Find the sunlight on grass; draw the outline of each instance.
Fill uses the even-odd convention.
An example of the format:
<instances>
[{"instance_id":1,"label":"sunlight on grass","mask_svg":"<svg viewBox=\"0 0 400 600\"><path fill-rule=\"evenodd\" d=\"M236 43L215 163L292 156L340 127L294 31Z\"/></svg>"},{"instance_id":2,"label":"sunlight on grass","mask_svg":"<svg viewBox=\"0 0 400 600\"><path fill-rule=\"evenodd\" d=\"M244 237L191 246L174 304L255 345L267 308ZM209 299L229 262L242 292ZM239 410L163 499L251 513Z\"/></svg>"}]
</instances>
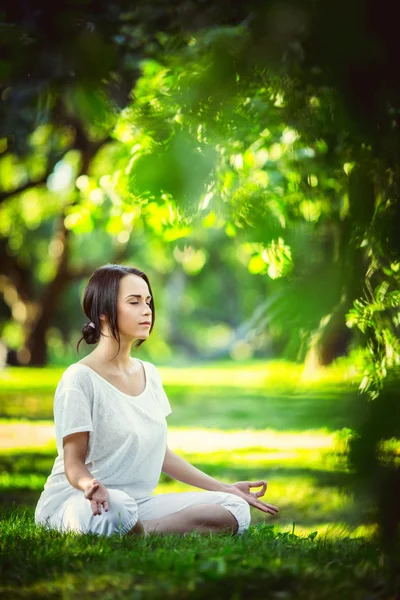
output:
<instances>
[{"instance_id":1,"label":"sunlight on grass","mask_svg":"<svg viewBox=\"0 0 400 600\"><path fill-rule=\"evenodd\" d=\"M279 506L280 512L275 518L252 506L252 524L270 524L285 532L295 521L298 532L308 534L317 529L320 535L339 537L358 531L365 536L365 529L355 529L361 526L350 497L345 494L342 485L348 475L342 459L349 433L349 402L346 391L355 388L356 370L345 360L315 373L306 373L301 365L280 361L250 361L243 364L223 363L185 367L159 367L164 385L171 390L170 396L173 412L168 422L168 447L205 473L224 483L264 480L268 482L267 494L260 500ZM56 457L55 428L52 418L53 393L65 368L7 368L0 375L2 414L19 415L23 418L0 419L0 495L7 506L7 497L15 504L32 506L35 496L39 497ZM201 490L162 474L155 494L181 493ZM253 494L261 488L252 488Z\"/></svg>"},{"instance_id":2,"label":"sunlight on grass","mask_svg":"<svg viewBox=\"0 0 400 600\"><path fill-rule=\"evenodd\" d=\"M351 527L346 523L316 522L310 526L298 525L295 521L295 534L304 538L314 531L317 531L317 535L316 540L341 540L346 537L355 538L364 538L369 539L376 534L377 526L373 524L369 525L364 525L356 527ZM284 526L277 525L276 527L278 531L285 532L292 532L292 525Z\"/></svg>"},{"instance_id":3,"label":"sunlight on grass","mask_svg":"<svg viewBox=\"0 0 400 600\"><path fill-rule=\"evenodd\" d=\"M260 446L277 450L328 448L332 446L335 435L322 430L318 431L305 431L301 433L279 432L270 429L264 430L253 430L249 429L243 430L226 430L195 428L172 428L168 428L169 439L176 450L205 452L219 450L237 450L241 448Z\"/></svg>"},{"instance_id":4,"label":"sunlight on grass","mask_svg":"<svg viewBox=\"0 0 400 600\"><path fill-rule=\"evenodd\" d=\"M354 514L355 509L348 497L336 488L319 486L316 478L300 476L296 477L267 477L268 486L266 494L260 498L263 502L273 504L281 510L277 516L272 516L255 507L251 506L252 525L263 523L276 526L280 531L286 531L293 521L307 534L316 529L321 533L331 528L329 535L334 537L340 535L340 528L345 529L347 534L351 531L358 531L358 535L362 535L363 529L356 521L349 521L348 517ZM160 483L156 490L156 494L178 493L200 491L196 488L174 481L170 483ZM321 523L326 523L321 531L319 527ZM254 492L260 488L253 488Z\"/></svg>"},{"instance_id":5,"label":"sunlight on grass","mask_svg":"<svg viewBox=\"0 0 400 600\"><path fill-rule=\"evenodd\" d=\"M12 367L8 366L0 372L0 385L1 393L25 391L31 392L35 390L55 390L56 387L65 369L57 367L46 367L42 368L36 367Z\"/></svg>"},{"instance_id":6,"label":"sunlight on grass","mask_svg":"<svg viewBox=\"0 0 400 600\"><path fill-rule=\"evenodd\" d=\"M38 490L42 488L44 483L44 479L43 476L32 474L11 474L3 471L0 475L0 490L4 491L11 488L24 489Z\"/></svg>"},{"instance_id":7,"label":"sunlight on grass","mask_svg":"<svg viewBox=\"0 0 400 600\"><path fill-rule=\"evenodd\" d=\"M334 473L337 466L334 452L336 436L322 431L297 433L272 431L223 431L170 427L168 431L168 447L207 474L219 473L216 478L226 483L242 480L256 481L264 478L268 483L268 489L263 501L278 505L281 511L279 516L272 519L274 523L285 524L295 519L305 525L321 519L343 520L348 507L348 499L334 486L319 481L321 473ZM34 452L40 451L41 473L49 472L56 453L55 438L46 437L47 447L39 444L44 432L48 436L54 436L52 423L42 422L39 428L31 423L16 422L15 424L1 424L0 431L14 430L14 441L25 445L1 450L0 457L9 455L14 456L12 462L15 473L3 472L0 476L0 489L4 494L9 490L35 490L40 493L46 480L46 475L34 473L35 465L39 466L39 458L29 459ZM199 489L163 475L155 494L191 491L199 491ZM254 522L260 522L266 518L264 513L252 507ZM11 439L10 434L3 439ZM28 447L30 440L34 444Z\"/></svg>"},{"instance_id":8,"label":"sunlight on grass","mask_svg":"<svg viewBox=\"0 0 400 600\"><path fill-rule=\"evenodd\" d=\"M330 383L339 384L345 382L353 384L357 383L361 378L354 366L345 362L336 364L326 368L321 367L316 371L305 371L303 364L290 363L283 360L270 361L245 364L204 364L199 367L195 366L186 367L182 369L169 367L161 367L160 371L163 382L167 385L186 385L203 387L208 385L219 386L228 386L251 388L266 388L311 387L324 383Z\"/></svg>"},{"instance_id":9,"label":"sunlight on grass","mask_svg":"<svg viewBox=\"0 0 400 600\"><path fill-rule=\"evenodd\" d=\"M301 433L275 431L270 429L262 430L241 429L226 430L168 426L168 445L173 451L194 452L236 451L242 448L259 447L276 452L292 452L292 457L302 450L319 450L332 448L339 433L329 433L325 430L319 430L305 431ZM40 448L51 445L51 441L55 441L55 429L53 421L43 420L32 422L21 419L0 419L0 449Z\"/></svg>"},{"instance_id":10,"label":"sunlight on grass","mask_svg":"<svg viewBox=\"0 0 400 600\"><path fill-rule=\"evenodd\" d=\"M358 383L361 378L354 365L346 361L339 361L328 368L321 368L310 373L306 372L302 364L292 363L283 360L259 361L244 363L207 363L196 366L183 367L158 367L164 385L201 387L208 386L233 386L243 388L275 388L312 387L324 383L340 384L344 382L352 384ZM54 391L63 373L67 367L48 367L44 368L26 367L13 367L7 366L0 374L0 385L1 393L12 392Z\"/></svg>"},{"instance_id":11,"label":"sunlight on grass","mask_svg":"<svg viewBox=\"0 0 400 600\"><path fill-rule=\"evenodd\" d=\"M23 449L30 450L47 447L55 447L55 431L54 422L46 420L32 422L14 419L0 419L0 450L15 449L21 450Z\"/></svg>"}]
</instances>

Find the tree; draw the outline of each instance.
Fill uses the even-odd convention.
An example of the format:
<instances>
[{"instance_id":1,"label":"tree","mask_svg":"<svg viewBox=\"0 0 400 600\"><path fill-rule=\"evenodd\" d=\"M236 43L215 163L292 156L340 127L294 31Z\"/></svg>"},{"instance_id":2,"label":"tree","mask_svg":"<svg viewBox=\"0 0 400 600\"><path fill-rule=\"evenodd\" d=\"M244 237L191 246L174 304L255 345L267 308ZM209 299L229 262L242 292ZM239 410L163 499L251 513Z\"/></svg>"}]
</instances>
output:
<instances>
[{"instance_id":1,"label":"tree","mask_svg":"<svg viewBox=\"0 0 400 600\"><path fill-rule=\"evenodd\" d=\"M2 102L0 108L0 168L4 175L0 198L5 224L2 229L1 261L4 278L3 295L17 294L22 308L21 319L25 323L26 341L20 359L22 363L41 365L46 363L46 331L52 319L58 298L65 292L70 281L90 274L91 267L76 269L71 265L70 242L72 228L68 213L79 213L81 198L79 187L72 185L67 196L54 211L41 210L41 220L46 231L54 225L45 218L58 214L48 246L62 249L54 254L51 270L53 276L43 284L35 275L28 240L25 250L19 241L30 232L23 217L10 224L10 216L16 212L22 216L26 211L17 209L22 203L37 202L44 205L55 198L46 187L58 168L73 163L75 179L89 175L99 150L112 141L110 136L119 111L129 102L131 90L140 71L142 57L151 57L169 49L169 44L176 47L188 36L188 32L216 20L236 21L247 14L247 10L239 10L233 3L225 2L220 7L206 6L199 2L173 3L153 2L134 7L127 1L100 3L87 1L77 4L63 1L51 7L32 2L10 4L5 8L1 43L4 59L1 64L0 79ZM125 250L118 248L111 260L117 261L126 256Z\"/></svg>"}]
</instances>

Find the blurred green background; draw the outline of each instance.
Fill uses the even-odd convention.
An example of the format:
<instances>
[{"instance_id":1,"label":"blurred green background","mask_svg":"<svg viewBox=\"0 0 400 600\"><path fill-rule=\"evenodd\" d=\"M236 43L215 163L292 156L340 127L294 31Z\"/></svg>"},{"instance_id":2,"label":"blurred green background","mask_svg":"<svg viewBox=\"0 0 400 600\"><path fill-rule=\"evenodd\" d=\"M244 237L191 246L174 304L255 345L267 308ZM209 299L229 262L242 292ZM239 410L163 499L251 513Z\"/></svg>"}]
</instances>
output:
<instances>
[{"instance_id":1,"label":"blurred green background","mask_svg":"<svg viewBox=\"0 0 400 600\"><path fill-rule=\"evenodd\" d=\"M48 13L28 11L24 18L17 5L6 13L3 41L7 57L1 62L0 217L0 318L2 371L0 375L1 501L5 508L21 503L33 507L56 456L52 427L52 396L64 369L92 349L75 347L86 319L80 306L88 276L101 264L118 263L139 267L149 275L156 308L156 326L137 355L158 365L174 412L168 417L170 445L208 473L226 481L264 478L271 484L265 499L281 507L279 523L325 528L346 527L364 533L380 524L382 538L390 548L400 528L392 490L399 487L398 402L400 271L399 235L399 62L393 18L370 2L309 4L298 0L284 5L280 2L224 3L206 6L193 1L179 7L158 2L133 8L124 2L101 3L95 12L88 3L62 3ZM188 488L162 478L159 491ZM363 509L352 505L353 492L363 497Z\"/></svg>"}]
</instances>

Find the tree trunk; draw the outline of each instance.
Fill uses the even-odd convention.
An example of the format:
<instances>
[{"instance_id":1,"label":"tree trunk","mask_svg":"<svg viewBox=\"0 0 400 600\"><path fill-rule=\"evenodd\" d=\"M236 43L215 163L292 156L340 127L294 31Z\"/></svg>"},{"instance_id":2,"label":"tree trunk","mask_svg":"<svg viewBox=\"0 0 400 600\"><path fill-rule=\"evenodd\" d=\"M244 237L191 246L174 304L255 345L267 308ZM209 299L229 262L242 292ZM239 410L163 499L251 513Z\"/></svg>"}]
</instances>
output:
<instances>
[{"instance_id":1,"label":"tree trunk","mask_svg":"<svg viewBox=\"0 0 400 600\"><path fill-rule=\"evenodd\" d=\"M77 273L73 273L69 268L69 245L70 231L66 228L64 222L65 216L63 212L60 216L60 223L56 238L62 245L62 251L58 260L56 275L46 288L38 304L40 308L36 317L30 326L23 349L19 353L22 363L32 366L44 366L47 362L47 348L46 333L51 323L58 300L71 280L79 276L84 276L87 272L86 268ZM111 140L108 136L102 140L93 142L88 139L82 125L77 119L70 117L69 122L74 126L76 135L73 147L81 152L81 165L77 177L88 173L92 160L100 149ZM76 204L79 199L79 192L75 189L76 199L72 204Z\"/></svg>"},{"instance_id":2,"label":"tree trunk","mask_svg":"<svg viewBox=\"0 0 400 600\"><path fill-rule=\"evenodd\" d=\"M58 240L62 243L63 249L59 258L57 271L54 278L47 287L41 300L40 309L37 320L29 332L25 346L27 361L31 366L44 366L47 362L47 353L46 332L52 320L53 314L59 298L63 292L68 281L69 237L69 232L64 225L64 214L61 219L62 224L61 229L58 235Z\"/></svg>"},{"instance_id":3,"label":"tree trunk","mask_svg":"<svg viewBox=\"0 0 400 600\"><path fill-rule=\"evenodd\" d=\"M48 329L52 322L55 309L57 303L71 281L88 276L92 273L93 267L85 267L78 271L74 272L68 267L69 255L69 231L64 226L64 218L62 215L62 229L60 235L63 242L63 251L60 258L56 275L45 291L41 301L41 310L36 321L29 334L25 346L26 352L29 357L28 364L31 366L45 366L47 362L47 345L46 334ZM118 263L126 258L128 253L128 243L118 249L115 255L111 258L111 262Z\"/></svg>"},{"instance_id":4,"label":"tree trunk","mask_svg":"<svg viewBox=\"0 0 400 600\"><path fill-rule=\"evenodd\" d=\"M357 231L357 226L361 222L359 206L365 207L365 213L370 216L374 199L374 191L368 173L357 173L353 177L349 186L349 197L351 212L338 230L340 234L337 256L343 275L343 291L341 301L326 318L322 320L321 328L311 334L311 342L305 360L305 369L313 369L331 364L335 358L346 353L351 337L351 333L345 323L345 315L352 306L355 299L360 297L363 291L369 259L366 250L359 246L359 239L361 235L362 229Z\"/></svg>"},{"instance_id":5,"label":"tree trunk","mask_svg":"<svg viewBox=\"0 0 400 600\"><path fill-rule=\"evenodd\" d=\"M352 333L346 325L345 320L345 316L349 308L348 304L340 303L324 321L320 328L311 334L308 350L304 362L304 367L306 372L311 373L320 367L329 365L339 356L346 355L348 351L348 347L352 337Z\"/></svg>"}]
</instances>

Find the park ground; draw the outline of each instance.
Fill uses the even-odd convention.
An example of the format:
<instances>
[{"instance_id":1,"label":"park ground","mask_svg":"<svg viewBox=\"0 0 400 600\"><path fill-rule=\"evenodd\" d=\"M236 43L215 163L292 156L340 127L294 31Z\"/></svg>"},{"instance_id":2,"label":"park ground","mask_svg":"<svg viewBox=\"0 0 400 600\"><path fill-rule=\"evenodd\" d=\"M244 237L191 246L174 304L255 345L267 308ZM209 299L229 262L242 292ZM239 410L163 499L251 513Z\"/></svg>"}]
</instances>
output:
<instances>
[{"instance_id":1,"label":"park ground","mask_svg":"<svg viewBox=\"0 0 400 600\"><path fill-rule=\"evenodd\" d=\"M263 500L278 506L280 511L276 518L251 507L252 524L243 536L192 534L188 537L153 535L143 540L116 535L101 539L91 535L48 533L35 526L33 519L34 508L56 455L52 405L54 390L64 368L26 369L7 368L1 375L0 418L0 508L1 512L2 596L15 598L60 597L143 598L169 597L180 598L249 598L261 595L270 598L342 598L361 599L396 598L396 583L388 576L386 564L376 539L376 523L370 521L353 498L349 484L351 475L344 458L348 437L357 417L354 408L360 376L354 366L344 359L317 373L305 373L302 366L281 361L250 361L239 366L232 363L207 364L183 368L160 367L160 373L173 410L168 419L168 446L198 468L223 482L268 480L268 488ZM156 494L199 490L162 474Z\"/></svg>"}]
</instances>

